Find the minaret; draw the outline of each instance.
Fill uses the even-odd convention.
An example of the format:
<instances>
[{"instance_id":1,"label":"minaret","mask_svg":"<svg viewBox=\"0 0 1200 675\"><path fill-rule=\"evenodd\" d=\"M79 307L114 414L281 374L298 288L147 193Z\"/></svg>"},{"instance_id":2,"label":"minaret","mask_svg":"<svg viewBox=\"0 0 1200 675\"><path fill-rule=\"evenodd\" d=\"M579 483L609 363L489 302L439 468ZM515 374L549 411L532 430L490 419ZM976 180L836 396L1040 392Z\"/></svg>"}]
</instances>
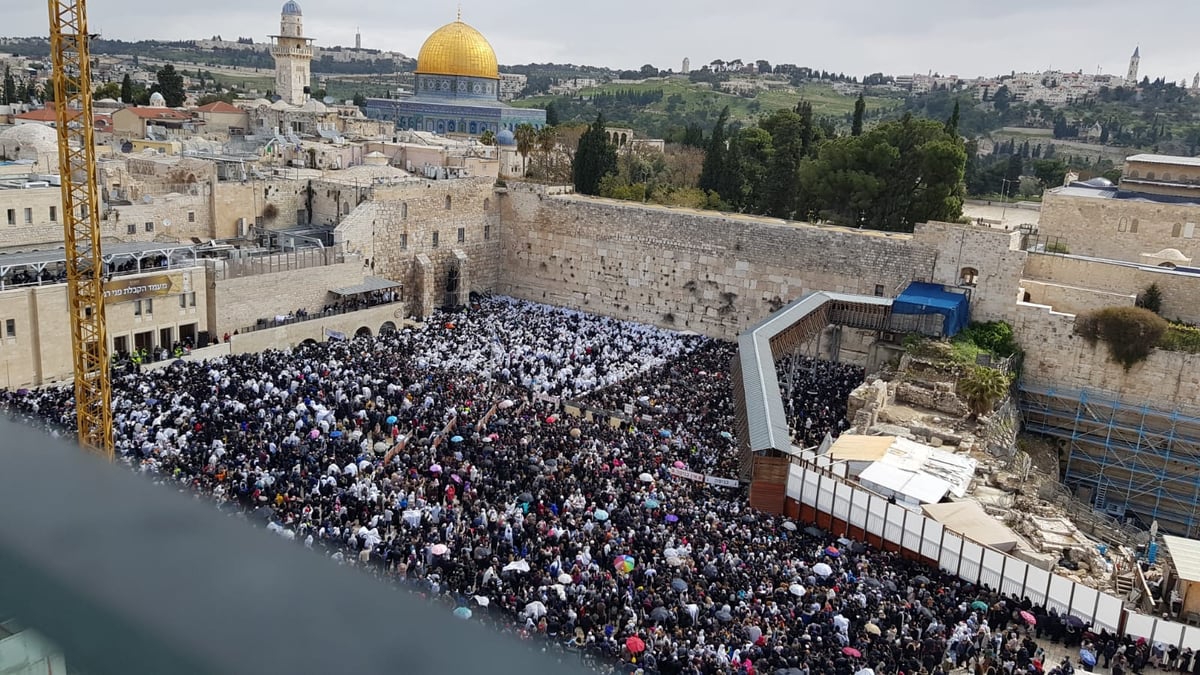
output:
<instances>
[{"instance_id":1,"label":"minaret","mask_svg":"<svg viewBox=\"0 0 1200 675\"><path fill-rule=\"evenodd\" d=\"M1200 72L1197 72L1194 77L1192 83L1192 90L1200 90Z\"/></svg>"},{"instance_id":2,"label":"minaret","mask_svg":"<svg viewBox=\"0 0 1200 675\"><path fill-rule=\"evenodd\" d=\"M1132 84L1136 85L1138 81L1138 75L1140 60L1140 47L1135 47L1135 50L1132 55L1129 64L1128 72L1126 77L1126 81Z\"/></svg>"},{"instance_id":3,"label":"minaret","mask_svg":"<svg viewBox=\"0 0 1200 675\"><path fill-rule=\"evenodd\" d=\"M684 57L682 65L682 74L686 75L690 74L690 58Z\"/></svg>"},{"instance_id":4,"label":"minaret","mask_svg":"<svg viewBox=\"0 0 1200 675\"><path fill-rule=\"evenodd\" d=\"M296 106L302 106L309 98L311 77L310 68L313 55L312 38L308 38L303 35L301 9L295 0L289 0L282 7L280 34L272 36L273 41L271 53L276 63L276 73L275 84L276 92L286 104Z\"/></svg>"},{"instance_id":5,"label":"minaret","mask_svg":"<svg viewBox=\"0 0 1200 675\"><path fill-rule=\"evenodd\" d=\"M361 34L360 30L356 27L355 44L355 50L362 50L361 39Z\"/></svg>"}]
</instances>

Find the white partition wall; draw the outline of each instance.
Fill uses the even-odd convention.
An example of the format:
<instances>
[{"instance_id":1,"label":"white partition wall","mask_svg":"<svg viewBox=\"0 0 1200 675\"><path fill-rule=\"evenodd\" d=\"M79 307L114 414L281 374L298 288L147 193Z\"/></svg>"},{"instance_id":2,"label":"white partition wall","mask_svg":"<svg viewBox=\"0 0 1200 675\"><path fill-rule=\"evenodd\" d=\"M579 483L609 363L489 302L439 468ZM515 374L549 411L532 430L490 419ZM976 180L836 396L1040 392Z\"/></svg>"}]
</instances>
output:
<instances>
[{"instance_id":1,"label":"white partition wall","mask_svg":"<svg viewBox=\"0 0 1200 675\"><path fill-rule=\"evenodd\" d=\"M1150 639L1153 635L1155 619L1136 613L1128 613L1126 620L1125 631L1128 635Z\"/></svg>"},{"instance_id":2,"label":"white partition wall","mask_svg":"<svg viewBox=\"0 0 1200 675\"><path fill-rule=\"evenodd\" d=\"M902 544L903 526L904 519L907 512L904 508L894 504L888 504L885 521L884 539L890 542Z\"/></svg>"},{"instance_id":3,"label":"white partition wall","mask_svg":"<svg viewBox=\"0 0 1200 675\"><path fill-rule=\"evenodd\" d=\"M906 512L902 544L904 548L914 552L921 552L922 531L927 519L923 516L914 512Z\"/></svg>"},{"instance_id":4,"label":"white partition wall","mask_svg":"<svg viewBox=\"0 0 1200 675\"><path fill-rule=\"evenodd\" d=\"M1025 580L1029 565L1024 561L1014 558L1008 558L1005 562L1000 588L1002 593L1020 598L1025 597Z\"/></svg>"},{"instance_id":5,"label":"white partition wall","mask_svg":"<svg viewBox=\"0 0 1200 675\"><path fill-rule=\"evenodd\" d=\"M818 482L821 475L811 470L804 473L801 491L801 503L805 505L815 507L817 502Z\"/></svg>"},{"instance_id":6,"label":"white partition wall","mask_svg":"<svg viewBox=\"0 0 1200 675\"><path fill-rule=\"evenodd\" d=\"M924 529L921 551L923 556L932 560L940 560L940 555L942 544L942 540L944 529L943 525L931 519L926 519Z\"/></svg>"},{"instance_id":7,"label":"white partition wall","mask_svg":"<svg viewBox=\"0 0 1200 675\"><path fill-rule=\"evenodd\" d=\"M1094 622L1095 627L1109 630L1111 632L1119 629L1123 604L1121 599L1105 593L1098 593L1097 606Z\"/></svg>"},{"instance_id":8,"label":"white partition wall","mask_svg":"<svg viewBox=\"0 0 1200 675\"><path fill-rule=\"evenodd\" d=\"M1049 595L1046 601L1045 605L1048 609L1053 608L1057 610L1059 614L1066 614L1070 606L1071 599L1074 586L1073 582L1057 575L1051 575L1049 590Z\"/></svg>"},{"instance_id":9,"label":"white partition wall","mask_svg":"<svg viewBox=\"0 0 1200 675\"><path fill-rule=\"evenodd\" d=\"M871 495L868 511L867 527L866 529L869 534L879 536L883 536L885 523L884 514L888 505L887 501L876 495Z\"/></svg>"},{"instance_id":10,"label":"white partition wall","mask_svg":"<svg viewBox=\"0 0 1200 675\"><path fill-rule=\"evenodd\" d=\"M1069 613L1087 622L1092 622L1095 613L1099 593L1094 589L1077 583L1075 585L1074 592Z\"/></svg>"},{"instance_id":11,"label":"white partition wall","mask_svg":"<svg viewBox=\"0 0 1200 675\"><path fill-rule=\"evenodd\" d=\"M1183 647L1193 649L1193 651L1200 650L1200 628L1185 625L1183 639Z\"/></svg>"},{"instance_id":12,"label":"white partition wall","mask_svg":"<svg viewBox=\"0 0 1200 675\"><path fill-rule=\"evenodd\" d=\"M1000 590L1002 577L1005 564L1005 556L997 550L984 548L983 551L983 558L979 582L981 586L985 586L993 591Z\"/></svg>"},{"instance_id":13,"label":"white partition wall","mask_svg":"<svg viewBox=\"0 0 1200 675\"><path fill-rule=\"evenodd\" d=\"M1153 640L1157 642L1161 642L1167 645L1177 645L1182 641L1184 625L1164 620L1156 620L1154 630Z\"/></svg>"},{"instance_id":14,"label":"white partition wall","mask_svg":"<svg viewBox=\"0 0 1200 675\"><path fill-rule=\"evenodd\" d=\"M852 488L844 483L836 482L834 485L833 514L835 518L848 522L850 507L850 499Z\"/></svg>"},{"instance_id":15,"label":"white partition wall","mask_svg":"<svg viewBox=\"0 0 1200 675\"><path fill-rule=\"evenodd\" d=\"M858 489L854 489L851 498L850 518L849 521L852 526L866 529L868 517L868 509L870 498L870 494L864 490Z\"/></svg>"},{"instance_id":16,"label":"white partition wall","mask_svg":"<svg viewBox=\"0 0 1200 675\"><path fill-rule=\"evenodd\" d=\"M958 575L965 580L971 583L978 583L981 569L983 553L983 549L980 545L964 539Z\"/></svg>"},{"instance_id":17,"label":"white partition wall","mask_svg":"<svg viewBox=\"0 0 1200 675\"><path fill-rule=\"evenodd\" d=\"M961 558L961 551L964 543L962 537L947 530L944 534L941 553L938 559L940 568L950 574L959 574Z\"/></svg>"},{"instance_id":18,"label":"white partition wall","mask_svg":"<svg viewBox=\"0 0 1200 675\"><path fill-rule=\"evenodd\" d=\"M834 487L839 481L830 477L824 476L820 476L817 504L817 510L821 513L829 514L833 512L832 508L834 495Z\"/></svg>"},{"instance_id":19,"label":"white partition wall","mask_svg":"<svg viewBox=\"0 0 1200 675\"><path fill-rule=\"evenodd\" d=\"M1031 565L1028 569L1026 577L1025 588L1025 596L1029 598L1031 602L1035 604L1044 605L1047 597L1050 576L1049 572L1040 568Z\"/></svg>"}]
</instances>

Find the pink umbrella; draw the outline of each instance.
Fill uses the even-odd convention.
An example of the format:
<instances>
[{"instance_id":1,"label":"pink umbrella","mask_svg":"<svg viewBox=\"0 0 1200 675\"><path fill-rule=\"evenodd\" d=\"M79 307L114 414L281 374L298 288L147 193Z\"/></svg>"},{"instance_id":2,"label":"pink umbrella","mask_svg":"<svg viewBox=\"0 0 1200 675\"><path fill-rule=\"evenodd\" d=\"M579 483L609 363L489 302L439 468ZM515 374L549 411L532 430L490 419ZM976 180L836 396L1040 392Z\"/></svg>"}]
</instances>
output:
<instances>
[{"instance_id":1,"label":"pink umbrella","mask_svg":"<svg viewBox=\"0 0 1200 675\"><path fill-rule=\"evenodd\" d=\"M437 544L431 547L430 551L433 555L438 556L445 555L448 551L448 547L443 544Z\"/></svg>"},{"instance_id":2,"label":"pink umbrella","mask_svg":"<svg viewBox=\"0 0 1200 675\"><path fill-rule=\"evenodd\" d=\"M438 464L434 464L429 467L429 471L432 473L442 473L442 467Z\"/></svg>"},{"instance_id":3,"label":"pink umbrella","mask_svg":"<svg viewBox=\"0 0 1200 675\"><path fill-rule=\"evenodd\" d=\"M842 649L842 653L853 658L857 658L861 657L861 652L853 647L845 647Z\"/></svg>"},{"instance_id":4,"label":"pink umbrella","mask_svg":"<svg viewBox=\"0 0 1200 675\"><path fill-rule=\"evenodd\" d=\"M1027 624L1032 625L1036 625L1036 617L1028 611L1021 611L1020 616Z\"/></svg>"},{"instance_id":5,"label":"pink umbrella","mask_svg":"<svg viewBox=\"0 0 1200 675\"><path fill-rule=\"evenodd\" d=\"M682 469L686 467L686 464L683 462L678 460L674 462L673 466L676 468Z\"/></svg>"},{"instance_id":6,"label":"pink umbrella","mask_svg":"<svg viewBox=\"0 0 1200 675\"><path fill-rule=\"evenodd\" d=\"M310 431L309 436L310 439L317 439L320 435L320 431L316 429L314 429Z\"/></svg>"},{"instance_id":7,"label":"pink umbrella","mask_svg":"<svg viewBox=\"0 0 1200 675\"><path fill-rule=\"evenodd\" d=\"M551 424L555 423L557 420L556 416L551 415L546 418L546 423Z\"/></svg>"},{"instance_id":8,"label":"pink umbrella","mask_svg":"<svg viewBox=\"0 0 1200 675\"><path fill-rule=\"evenodd\" d=\"M451 478L455 483L460 483L461 485L462 481L461 477L457 474L453 474L452 473Z\"/></svg>"}]
</instances>

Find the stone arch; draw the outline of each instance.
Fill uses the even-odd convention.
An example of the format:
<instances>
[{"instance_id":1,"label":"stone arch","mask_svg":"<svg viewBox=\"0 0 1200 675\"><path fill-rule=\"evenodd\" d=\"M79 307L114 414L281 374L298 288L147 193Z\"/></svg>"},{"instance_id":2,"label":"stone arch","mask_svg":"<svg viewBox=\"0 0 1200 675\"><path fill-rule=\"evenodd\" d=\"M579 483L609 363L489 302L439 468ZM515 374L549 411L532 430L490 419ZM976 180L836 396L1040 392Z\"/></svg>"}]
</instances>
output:
<instances>
[{"instance_id":1,"label":"stone arch","mask_svg":"<svg viewBox=\"0 0 1200 675\"><path fill-rule=\"evenodd\" d=\"M972 267L964 267L960 269L959 284L965 286L976 286L979 274L977 269Z\"/></svg>"},{"instance_id":2,"label":"stone arch","mask_svg":"<svg viewBox=\"0 0 1200 675\"><path fill-rule=\"evenodd\" d=\"M402 202L401 207L401 220L406 220L408 217L408 207L407 202Z\"/></svg>"},{"instance_id":3,"label":"stone arch","mask_svg":"<svg viewBox=\"0 0 1200 675\"><path fill-rule=\"evenodd\" d=\"M1161 180L1166 181L1170 181L1171 179L1171 174L1168 172L1164 172L1161 177Z\"/></svg>"},{"instance_id":4,"label":"stone arch","mask_svg":"<svg viewBox=\"0 0 1200 675\"><path fill-rule=\"evenodd\" d=\"M1129 177L1135 179L1140 177L1140 173L1136 170L1134 170L1129 173Z\"/></svg>"},{"instance_id":5,"label":"stone arch","mask_svg":"<svg viewBox=\"0 0 1200 675\"><path fill-rule=\"evenodd\" d=\"M490 209L490 198L485 197L483 204L483 207L485 211L491 210Z\"/></svg>"},{"instance_id":6,"label":"stone arch","mask_svg":"<svg viewBox=\"0 0 1200 675\"><path fill-rule=\"evenodd\" d=\"M317 341L316 340L312 338L308 338L308 339L303 340L301 344L304 345L316 345Z\"/></svg>"},{"instance_id":7,"label":"stone arch","mask_svg":"<svg viewBox=\"0 0 1200 675\"><path fill-rule=\"evenodd\" d=\"M366 326L362 326L355 332L355 337L372 337L372 332L370 328Z\"/></svg>"},{"instance_id":8,"label":"stone arch","mask_svg":"<svg viewBox=\"0 0 1200 675\"><path fill-rule=\"evenodd\" d=\"M622 146L625 146L627 142L627 134L625 133L621 133L620 136L620 140L619 144Z\"/></svg>"},{"instance_id":9,"label":"stone arch","mask_svg":"<svg viewBox=\"0 0 1200 675\"><path fill-rule=\"evenodd\" d=\"M378 333L382 335L396 332L397 328L395 323L391 321L385 321L380 327Z\"/></svg>"},{"instance_id":10,"label":"stone arch","mask_svg":"<svg viewBox=\"0 0 1200 675\"><path fill-rule=\"evenodd\" d=\"M1148 171L1146 174L1145 178L1148 180L1154 180L1156 175L1154 171Z\"/></svg>"}]
</instances>

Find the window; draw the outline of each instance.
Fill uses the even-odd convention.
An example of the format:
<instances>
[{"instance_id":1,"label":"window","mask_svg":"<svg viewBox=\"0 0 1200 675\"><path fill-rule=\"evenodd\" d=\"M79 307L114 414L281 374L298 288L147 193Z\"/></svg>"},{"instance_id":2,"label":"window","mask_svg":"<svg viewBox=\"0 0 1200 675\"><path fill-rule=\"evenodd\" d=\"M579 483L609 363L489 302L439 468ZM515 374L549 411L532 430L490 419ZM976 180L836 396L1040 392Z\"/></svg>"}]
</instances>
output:
<instances>
[{"instance_id":1,"label":"window","mask_svg":"<svg viewBox=\"0 0 1200 675\"><path fill-rule=\"evenodd\" d=\"M145 299L144 302L145 314L149 315L153 313L153 299Z\"/></svg>"},{"instance_id":2,"label":"window","mask_svg":"<svg viewBox=\"0 0 1200 675\"><path fill-rule=\"evenodd\" d=\"M132 235L136 233L136 224L131 222L127 224L127 234Z\"/></svg>"},{"instance_id":3,"label":"window","mask_svg":"<svg viewBox=\"0 0 1200 675\"><path fill-rule=\"evenodd\" d=\"M57 206L49 206L49 218L50 222L57 222Z\"/></svg>"},{"instance_id":4,"label":"window","mask_svg":"<svg viewBox=\"0 0 1200 675\"><path fill-rule=\"evenodd\" d=\"M977 282L978 270L970 267L965 267L961 269L960 274L959 284L965 286L975 286Z\"/></svg>"},{"instance_id":5,"label":"window","mask_svg":"<svg viewBox=\"0 0 1200 675\"><path fill-rule=\"evenodd\" d=\"M196 307L196 294L194 291L188 293L188 301L190 307Z\"/></svg>"},{"instance_id":6,"label":"window","mask_svg":"<svg viewBox=\"0 0 1200 675\"><path fill-rule=\"evenodd\" d=\"M1128 219L1125 217L1121 217L1118 222L1118 232L1123 233L1127 231L1128 227Z\"/></svg>"},{"instance_id":7,"label":"window","mask_svg":"<svg viewBox=\"0 0 1200 675\"><path fill-rule=\"evenodd\" d=\"M179 297L179 304L180 308L187 308L187 294L181 294Z\"/></svg>"},{"instance_id":8,"label":"window","mask_svg":"<svg viewBox=\"0 0 1200 675\"><path fill-rule=\"evenodd\" d=\"M465 242L465 227L459 227L457 231L457 242L461 243Z\"/></svg>"},{"instance_id":9,"label":"window","mask_svg":"<svg viewBox=\"0 0 1200 675\"><path fill-rule=\"evenodd\" d=\"M408 236L407 233L402 233L400 236L400 250L407 250L408 246L407 241Z\"/></svg>"},{"instance_id":10,"label":"window","mask_svg":"<svg viewBox=\"0 0 1200 675\"><path fill-rule=\"evenodd\" d=\"M401 219L406 220L408 216L408 207L406 202L401 204Z\"/></svg>"},{"instance_id":11,"label":"window","mask_svg":"<svg viewBox=\"0 0 1200 675\"><path fill-rule=\"evenodd\" d=\"M7 223L10 225L16 225L16 209L7 209Z\"/></svg>"},{"instance_id":12,"label":"window","mask_svg":"<svg viewBox=\"0 0 1200 675\"><path fill-rule=\"evenodd\" d=\"M1182 233L1182 224L1176 223L1173 225L1171 237L1180 237Z\"/></svg>"},{"instance_id":13,"label":"window","mask_svg":"<svg viewBox=\"0 0 1200 675\"><path fill-rule=\"evenodd\" d=\"M1148 171L1145 176L1147 180L1154 180L1156 175L1154 171Z\"/></svg>"},{"instance_id":14,"label":"window","mask_svg":"<svg viewBox=\"0 0 1200 675\"><path fill-rule=\"evenodd\" d=\"M1131 220L1129 231L1131 233L1137 233L1139 226L1139 219L1135 218Z\"/></svg>"},{"instance_id":15,"label":"window","mask_svg":"<svg viewBox=\"0 0 1200 675\"><path fill-rule=\"evenodd\" d=\"M1170 181L1171 179L1171 174L1168 172L1164 172L1161 177L1161 180L1166 181Z\"/></svg>"},{"instance_id":16,"label":"window","mask_svg":"<svg viewBox=\"0 0 1200 675\"><path fill-rule=\"evenodd\" d=\"M490 224L485 224L484 226L483 235L485 240L490 239Z\"/></svg>"},{"instance_id":17,"label":"window","mask_svg":"<svg viewBox=\"0 0 1200 675\"><path fill-rule=\"evenodd\" d=\"M490 210L490 198L485 198L484 200L483 207L485 211Z\"/></svg>"},{"instance_id":18,"label":"window","mask_svg":"<svg viewBox=\"0 0 1200 675\"><path fill-rule=\"evenodd\" d=\"M451 210L452 206L452 200L451 196L447 195L445 198L445 209L447 210Z\"/></svg>"},{"instance_id":19,"label":"window","mask_svg":"<svg viewBox=\"0 0 1200 675\"><path fill-rule=\"evenodd\" d=\"M27 206L24 210L24 224L33 224L33 209Z\"/></svg>"},{"instance_id":20,"label":"window","mask_svg":"<svg viewBox=\"0 0 1200 675\"><path fill-rule=\"evenodd\" d=\"M149 221L144 224L145 233L146 232L153 232L154 230L154 223Z\"/></svg>"},{"instance_id":21,"label":"window","mask_svg":"<svg viewBox=\"0 0 1200 675\"><path fill-rule=\"evenodd\" d=\"M142 316L143 311L142 300L138 300L134 302L134 316Z\"/></svg>"},{"instance_id":22,"label":"window","mask_svg":"<svg viewBox=\"0 0 1200 675\"><path fill-rule=\"evenodd\" d=\"M435 231L432 234L432 247L438 247L439 243L439 232Z\"/></svg>"},{"instance_id":23,"label":"window","mask_svg":"<svg viewBox=\"0 0 1200 675\"><path fill-rule=\"evenodd\" d=\"M5 319L5 336L9 338L16 338L15 319Z\"/></svg>"},{"instance_id":24,"label":"window","mask_svg":"<svg viewBox=\"0 0 1200 675\"><path fill-rule=\"evenodd\" d=\"M189 211L187 215L187 219L189 223L194 223L195 221L195 212L193 211Z\"/></svg>"},{"instance_id":25,"label":"window","mask_svg":"<svg viewBox=\"0 0 1200 675\"><path fill-rule=\"evenodd\" d=\"M877 297L883 297L885 289L883 284L876 284L874 288L874 295Z\"/></svg>"}]
</instances>

